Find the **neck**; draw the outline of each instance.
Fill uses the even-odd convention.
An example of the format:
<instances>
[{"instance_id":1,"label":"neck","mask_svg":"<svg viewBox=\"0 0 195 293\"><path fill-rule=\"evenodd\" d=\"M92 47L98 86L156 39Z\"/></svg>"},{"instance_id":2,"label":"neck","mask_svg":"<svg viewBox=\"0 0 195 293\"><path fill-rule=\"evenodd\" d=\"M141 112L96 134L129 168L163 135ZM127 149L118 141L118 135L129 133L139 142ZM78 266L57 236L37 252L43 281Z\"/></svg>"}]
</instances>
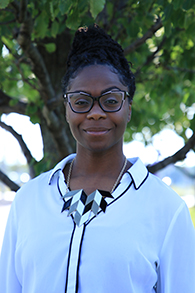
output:
<instances>
[{"instance_id":1,"label":"neck","mask_svg":"<svg viewBox=\"0 0 195 293\"><path fill-rule=\"evenodd\" d=\"M83 149L80 145L77 149L77 154L72 166L72 169L70 177L70 184L69 186L71 190L84 189L87 195L97 189L105 190L110 192L112 189L124 165L125 161L125 157L122 150L122 144L119 148L119 144L118 147L109 148L109 149L102 152L93 152L89 150ZM66 181L68 177L69 173L70 166L71 165L67 164L64 170ZM131 164L130 162L127 162L125 169L123 173L130 168Z\"/></svg>"},{"instance_id":2,"label":"neck","mask_svg":"<svg viewBox=\"0 0 195 293\"><path fill-rule=\"evenodd\" d=\"M101 173L99 174L104 174L104 172L115 175L116 170L120 170L124 162L125 157L122 151L121 149L121 151L112 153L113 152L95 153L88 152L84 154L83 154L78 151L77 154L74 165L75 165L75 169L79 172L79 171L84 174L92 174L90 175Z\"/></svg>"},{"instance_id":3,"label":"neck","mask_svg":"<svg viewBox=\"0 0 195 293\"><path fill-rule=\"evenodd\" d=\"M103 186L104 184L107 188L109 185L109 189L106 191L110 191L112 193L118 184L120 179L124 173L126 169L127 165L127 160L124 156L124 162L121 169L119 174L117 178L112 185L112 189L111 186L110 186L113 180L110 173L109 175L107 171L105 174L102 174L102 171L100 175L104 177L102 178L98 177L103 180L102 181L102 182L98 180L97 182L97 178L94 179L94 177L91 173L90 176L92 176L90 182L91 186L85 187L85 191L87 195L88 192L94 191L95 189L99 189L103 190L104 189L100 188L101 184ZM70 189L70 178L73 170L73 166L76 160L76 158L74 158L70 165L69 170L67 176L67 192L69 187ZM80 184L83 184L83 181L86 181L86 175L82 174L77 174L73 176L76 177L77 181L77 185L79 181L78 179L80 176L80 180L82 176L83 178ZM97 173L96 171L95 177L97 177ZM82 186L81 190L83 188ZM112 167L111 170L113 169Z\"/></svg>"}]
</instances>

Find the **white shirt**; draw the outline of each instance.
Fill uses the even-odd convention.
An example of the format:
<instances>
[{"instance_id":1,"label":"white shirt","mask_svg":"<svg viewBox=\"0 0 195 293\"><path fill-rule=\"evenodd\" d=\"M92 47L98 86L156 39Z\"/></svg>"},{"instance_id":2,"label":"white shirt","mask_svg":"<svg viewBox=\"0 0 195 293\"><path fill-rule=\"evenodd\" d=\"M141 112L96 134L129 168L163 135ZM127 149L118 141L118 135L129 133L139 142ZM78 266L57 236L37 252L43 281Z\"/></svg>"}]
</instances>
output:
<instances>
[{"instance_id":1,"label":"white shirt","mask_svg":"<svg viewBox=\"0 0 195 293\"><path fill-rule=\"evenodd\" d=\"M119 185L112 195L114 199L107 199L108 205L105 213L101 212L95 217L91 216L90 220L79 227L75 225L71 216L67 217L68 211L61 212L64 203L61 196L65 193L66 187L62 171L66 163L73 159L74 155L70 155L59 163L54 169L39 176L23 186L17 193L11 208L6 229L0 262L0 293L76 293L155 293L195 293L195 235L188 209L184 201L173 191L154 175L150 174L139 159L129 159L133 165L124 175Z\"/></svg>"}]
</instances>

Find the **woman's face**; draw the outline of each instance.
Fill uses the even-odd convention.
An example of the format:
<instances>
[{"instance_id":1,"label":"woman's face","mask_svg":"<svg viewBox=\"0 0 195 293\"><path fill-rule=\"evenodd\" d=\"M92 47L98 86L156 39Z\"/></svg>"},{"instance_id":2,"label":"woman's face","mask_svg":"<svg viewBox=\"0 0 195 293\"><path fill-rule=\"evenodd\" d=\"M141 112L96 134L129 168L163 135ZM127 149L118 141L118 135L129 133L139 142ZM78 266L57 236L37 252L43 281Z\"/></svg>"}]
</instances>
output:
<instances>
[{"instance_id":1,"label":"woman's face","mask_svg":"<svg viewBox=\"0 0 195 293\"><path fill-rule=\"evenodd\" d=\"M67 102L66 107L66 118L72 133L77 143L77 152L80 150L88 150L94 152L103 152L111 149L113 150L117 150L121 149L123 142L123 136L127 123L130 119L131 115L131 105L126 98L120 110L112 113L104 112L100 107L96 100L91 110L87 113L74 113ZM70 83L68 90L69 92L82 91L90 94L94 97L97 97L108 90L113 89L128 91L128 88L121 83L117 74L112 72L108 66L100 65L93 65L84 67Z\"/></svg>"}]
</instances>

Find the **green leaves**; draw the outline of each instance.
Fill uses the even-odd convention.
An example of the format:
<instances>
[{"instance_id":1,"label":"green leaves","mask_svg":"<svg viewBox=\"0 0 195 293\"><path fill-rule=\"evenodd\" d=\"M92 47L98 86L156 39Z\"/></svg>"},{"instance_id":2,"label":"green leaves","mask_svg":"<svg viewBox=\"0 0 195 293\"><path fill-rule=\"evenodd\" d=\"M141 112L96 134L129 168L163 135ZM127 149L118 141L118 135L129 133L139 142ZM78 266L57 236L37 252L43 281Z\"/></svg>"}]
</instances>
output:
<instances>
[{"instance_id":1,"label":"green leaves","mask_svg":"<svg viewBox=\"0 0 195 293\"><path fill-rule=\"evenodd\" d=\"M194 3L194 0L186 0L184 1L183 2L182 8L185 10L188 10L193 7Z\"/></svg>"},{"instance_id":2,"label":"green leaves","mask_svg":"<svg viewBox=\"0 0 195 293\"><path fill-rule=\"evenodd\" d=\"M72 0L65 0L67 1L63 0L60 0L59 4L59 8L62 15L67 14L68 14L72 6L73 2Z\"/></svg>"},{"instance_id":3,"label":"green leaves","mask_svg":"<svg viewBox=\"0 0 195 293\"><path fill-rule=\"evenodd\" d=\"M49 44L45 44L46 50L50 53L55 52L56 48L56 44L54 43L47 43Z\"/></svg>"},{"instance_id":4,"label":"green leaves","mask_svg":"<svg viewBox=\"0 0 195 293\"><path fill-rule=\"evenodd\" d=\"M13 0L12 1L8 0L1 0L0 3L0 9L3 9L7 7L9 3L13 1Z\"/></svg>"},{"instance_id":5,"label":"green leaves","mask_svg":"<svg viewBox=\"0 0 195 293\"><path fill-rule=\"evenodd\" d=\"M27 6L28 12L32 17L34 21L34 27L32 33L32 39L40 38L51 37L55 38L66 27L72 30L76 30L79 26L86 25L90 22L94 22L97 16L102 10L105 6L106 0L57 0L43 0L36 2L29 2ZM0 0L0 9L6 7L9 3L10 0Z\"/></svg>"},{"instance_id":6,"label":"green leaves","mask_svg":"<svg viewBox=\"0 0 195 293\"><path fill-rule=\"evenodd\" d=\"M194 127L194 120L190 120L187 114L188 109L193 109L195 85L194 65L195 55L194 47L195 43L195 7L194 0L159 0L155 1L149 0L144 1L118 0L42 0L38 1L28 1L27 14L34 21L31 35L29 36L41 57L56 95L59 96L61 80L64 73L67 56L75 30L80 26L89 25L97 22L99 26L105 28L108 33L122 45L123 49L131 47L130 53L125 57L134 64L132 70L136 75L137 89L133 104L133 115L125 137L129 140L136 131L142 133L144 138L143 126L148 127L152 135L165 126L171 126L177 130L179 123L183 130L182 134L185 139L185 131L187 127ZM0 33L1 37L0 48L0 77L2 90L13 97L12 105L21 99L28 104L27 113L33 122L37 122L37 115L45 101L39 93L47 92L38 79L39 68L34 68L35 64L22 51L17 42L17 35L22 25L16 21L18 14L14 15L14 10L3 9L9 4L11 0L0 0ZM163 27L156 32L151 33L157 18L161 19ZM149 35L148 39L143 41L145 35Z\"/></svg>"},{"instance_id":7,"label":"green leaves","mask_svg":"<svg viewBox=\"0 0 195 293\"><path fill-rule=\"evenodd\" d=\"M182 6L183 2L183 0L178 0L176 1L172 1L174 9L177 10Z\"/></svg>"},{"instance_id":8,"label":"green leaves","mask_svg":"<svg viewBox=\"0 0 195 293\"><path fill-rule=\"evenodd\" d=\"M90 11L92 15L93 18L95 19L97 16L103 9L106 1L104 0L89 0L90 6Z\"/></svg>"},{"instance_id":9,"label":"green leaves","mask_svg":"<svg viewBox=\"0 0 195 293\"><path fill-rule=\"evenodd\" d=\"M66 26L70 29L75 30L79 27L80 22L79 15L78 7L77 7L73 10L72 8L68 15L66 22Z\"/></svg>"},{"instance_id":10,"label":"green leaves","mask_svg":"<svg viewBox=\"0 0 195 293\"><path fill-rule=\"evenodd\" d=\"M45 12L47 11L44 11L40 14L39 14L35 21L35 29L36 37L44 38L46 35L48 28L49 21L49 17L47 13Z\"/></svg>"},{"instance_id":11,"label":"green leaves","mask_svg":"<svg viewBox=\"0 0 195 293\"><path fill-rule=\"evenodd\" d=\"M58 33L60 25L59 25L58 21L54 21L51 26L51 35L54 39Z\"/></svg>"}]
</instances>

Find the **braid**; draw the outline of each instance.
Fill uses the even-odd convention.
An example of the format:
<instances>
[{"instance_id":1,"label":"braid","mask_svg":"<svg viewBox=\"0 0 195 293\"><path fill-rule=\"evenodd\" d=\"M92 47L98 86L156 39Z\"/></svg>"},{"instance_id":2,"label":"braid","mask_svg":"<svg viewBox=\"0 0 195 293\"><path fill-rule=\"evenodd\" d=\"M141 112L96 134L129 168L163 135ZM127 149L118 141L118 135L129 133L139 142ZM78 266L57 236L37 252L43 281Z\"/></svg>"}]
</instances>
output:
<instances>
[{"instance_id":1,"label":"braid","mask_svg":"<svg viewBox=\"0 0 195 293\"><path fill-rule=\"evenodd\" d=\"M122 47L100 28L96 25L86 28L79 28L75 34L70 53L68 57L67 64L67 71L63 79L63 89L64 93L66 92L70 79L75 77L79 69L87 66L96 64L105 65L111 66L115 73L118 73L120 79L123 84L128 87L128 91L132 100L135 90L135 78L129 67L129 65L124 55Z\"/></svg>"}]
</instances>

